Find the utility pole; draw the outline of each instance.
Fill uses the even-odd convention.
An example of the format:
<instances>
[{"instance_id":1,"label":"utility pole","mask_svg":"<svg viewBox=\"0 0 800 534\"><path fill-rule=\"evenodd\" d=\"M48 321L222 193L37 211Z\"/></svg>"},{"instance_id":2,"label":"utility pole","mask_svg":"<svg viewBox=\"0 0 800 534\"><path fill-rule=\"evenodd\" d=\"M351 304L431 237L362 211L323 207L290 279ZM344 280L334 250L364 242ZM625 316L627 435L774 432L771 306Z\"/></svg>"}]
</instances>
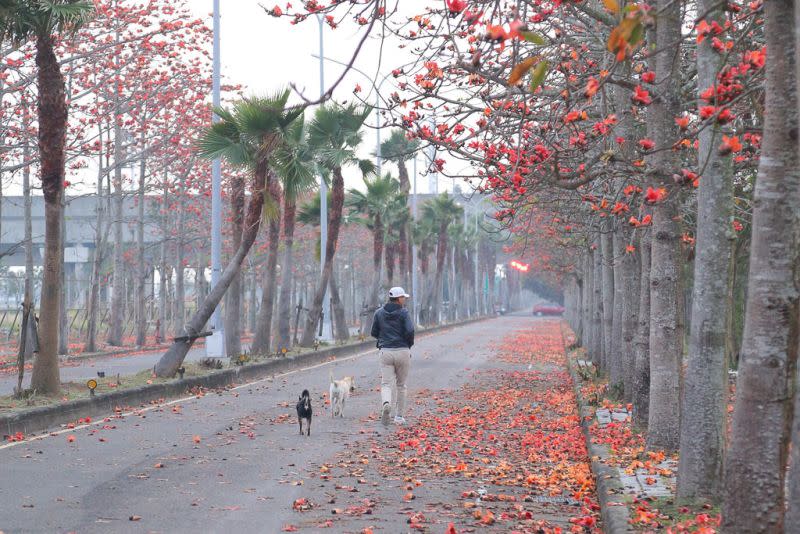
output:
<instances>
[{"instance_id":1,"label":"utility pole","mask_svg":"<svg viewBox=\"0 0 800 534\"><path fill-rule=\"evenodd\" d=\"M324 268L327 249L328 219L328 207L327 203L328 191L327 185L323 176L320 176L320 274ZM329 287L323 288L324 294L321 319L323 324L321 340L329 340L333 339L332 330L332 316L330 304L330 296ZM325 90L324 79L324 18L317 14L317 18L319 25L319 60L320 98L324 95Z\"/></svg>"},{"instance_id":2,"label":"utility pole","mask_svg":"<svg viewBox=\"0 0 800 534\"><path fill-rule=\"evenodd\" d=\"M418 324L419 315L419 311L422 304L421 297L419 290L418 269L416 264L417 260L417 245L413 241L412 235L412 252L410 261L412 276L412 316L414 320L414 324ZM417 217L417 156L415 152L413 159L413 185L412 208L412 221L416 223Z\"/></svg>"},{"instance_id":3,"label":"utility pole","mask_svg":"<svg viewBox=\"0 0 800 534\"><path fill-rule=\"evenodd\" d=\"M221 202L221 162L219 158L212 161L212 183L211 266L211 291L217 284L221 274L221 243L222 239L221 230L222 219ZM221 105L221 54L220 37L220 0L213 0L213 64L212 87L212 102L215 109ZM213 312L211 320L212 336L206 341L206 353L208 357L225 357L224 329L219 306ZM221 119L214 112L212 120L215 124Z\"/></svg>"}]
</instances>

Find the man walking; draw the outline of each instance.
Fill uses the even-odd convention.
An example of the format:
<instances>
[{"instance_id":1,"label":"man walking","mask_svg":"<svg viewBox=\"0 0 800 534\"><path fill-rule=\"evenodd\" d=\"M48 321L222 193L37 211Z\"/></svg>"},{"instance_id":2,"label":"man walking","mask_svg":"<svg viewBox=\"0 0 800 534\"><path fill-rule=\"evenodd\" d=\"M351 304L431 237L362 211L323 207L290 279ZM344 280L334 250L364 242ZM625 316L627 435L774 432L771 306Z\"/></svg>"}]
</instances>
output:
<instances>
[{"instance_id":1,"label":"man walking","mask_svg":"<svg viewBox=\"0 0 800 534\"><path fill-rule=\"evenodd\" d=\"M385 425L389 425L392 402L392 388L396 391L394 420L396 424L405 424L404 416L406 404L406 381L410 367L411 349L414 343L414 324L408 312L404 307L405 301L409 296L402 287L392 287L389 292L389 302L375 312L371 333L372 337L376 338L381 366L381 422Z\"/></svg>"}]
</instances>

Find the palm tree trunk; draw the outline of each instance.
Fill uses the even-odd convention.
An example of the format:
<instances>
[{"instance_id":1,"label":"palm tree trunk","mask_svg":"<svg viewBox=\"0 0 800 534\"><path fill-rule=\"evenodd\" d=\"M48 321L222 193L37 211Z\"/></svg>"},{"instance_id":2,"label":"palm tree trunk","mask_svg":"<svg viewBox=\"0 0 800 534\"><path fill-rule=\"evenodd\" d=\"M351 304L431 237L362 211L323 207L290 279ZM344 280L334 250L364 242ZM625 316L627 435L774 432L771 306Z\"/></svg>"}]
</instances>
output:
<instances>
[{"instance_id":1,"label":"palm tree trunk","mask_svg":"<svg viewBox=\"0 0 800 534\"><path fill-rule=\"evenodd\" d=\"M241 244L221 275L217 285L211 290L201 306L196 312L187 326L188 340L175 341L170 348L162 357L156 365L155 370L156 375L160 377L173 377L196 339L190 336L201 333L212 314L219 304L256 239L261 222L268 168L265 160L258 163L254 176L245 222Z\"/></svg>"},{"instance_id":2,"label":"palm tree trunk","mask_svg":"<svg viewBox=\"0 0 800 534\"><path fill-rule=\"evenodd\" d=\"M301 341L301 346L308 347L312 345L315 338L321 315L324 297L331 276L341 223L344 201L344 181L341 170L338 166L333 171L331 208L329 211L328 232L326 246L326 255L321 279L314 294L314 298L307 318Z\"/></svg>"},{"instance_id":3,"label":"palm tree trunk","mask_svg":"<svg viewBox=\"0 0 800 534\"><path fill-rule=\"evenodd\" d=\"M63 265L63 245L61 235L61 217L65 170L65 144L68 113L65 98L65 83L54 48L51 36L40 36L36 42L36 58L38 85L38 139L41 177L45 206L45 246L40 311L40 352L35 362L32 375L32 388L41 394L57 394L60 389L60 377L57 355L61 290L60 285L61 270Z\"/></svg>"},{"instance_id":4,"label":"palm tree trunk","mask_svg":"<svg viewBox=\"0 0 800 534\"><path fill-rule=\"evenodd\" d=\"M730 157L719 154L720 126L712 126L699 132L699 168L704 169L697 196L697 226L688 364L684 378L680 433L680 450L677 495L681 500L717 499L722 482L722 469L728 388L726 353L726 332L728 277L723 275L729 268L731 249L729 238L733 200ZM697 45L698 95L716 84L722 58L713 47L709 39ZM706 14L705 21L725 22L725 11L712 0L702 0L697 7Z\"/></svg>"},{"instance_id":5,"label":"palm tree trunk","mask_svg":"<svg viewBox=\"0 0 800 534\"><path fill-rule=\"evenodd\" d=\"M225 314L224 319L226 354L232 359L242 354L240 313L241 305L241 271L237 271L231 283L231 286L225 297ZM245 179L237 174L232 177L230 205L231 213L231 236L233 250L238 250L242 241L242 230L245 202Z\"/></svg>"},{"instance_id":6,"label":"palm tree trunk","mask_svg":"<svg viewBox=\"0 0 800 534\"><path fill-rule=\"evenodd\" d=\"M800 223L800 172L797 149L797 100L795 82L794 24L793 1L775 0L765 3L765 31L767 50L764 135L753 204L752 238L744 335L740 360L730 444L725 462L723 517L723 532L779 532L796 530L797 524L784 524L784 481L793 408L792 400L798 352L798 318L800 314L797 283L800 260L796 229Z\"/></svg>"},{"instance_id":7,"label":"palm tree trunk","mask_svg":"<svg viewBox=\"0 0 800 534\"><path fill-rule=\"evenodd\" d=\"M292 291L293 279L293 246L296 214L296 200L287 194L284 198L283 224L284 228L284 255L282 263L280 295L279 300L278 336L277 349L290 348L291 344Z\"/></svg>"},{"instance_id":8,"label":"palm tree trunk","mask_svg":"<svg viewBox=\"0 0 800 534\"><path fill-rule=\"evenodd\" d=\"M394 284L395 258L395 245L391 244L385 248L386 263L387 285L391 288Z\"/></svg>"},{"instance_id":9,"label":"palm tree trunk","mask_svg":"<svg viewBox=\"0 0 800 534\"><path fill-rule=\"evenodd\" d=\"M331 292L331 305L333 314L334 326L334 333L336 341L343 343L347 341L350 337L346 319L344 307L340 295L336 275L336 273L333 273L330 280L329 288Z\"/></svg>"},{"instance_id":10,"label":"palm tree trunk","mask_svg":"<svg viewBox=\"0 0 800 534\"><path fill-rule=\"evenodd\" d=\"M382 261L384 252L385 238L385 228L380 214L376 214L373 221L373 228L372 232L373 238L373 278L367 303L366 315L364 317L364 332L370 332L374 316L372 312L381 304L378 301L378 295L380 290L382 271Z\"/></svg>"},{"instance_id":11,"label":"palm tree trunk","mask_svg":"<svg viewBox=\"0 0 800 534\"><path fill-rule=\"evenodd\" d=\"M270 220L269 227L269 244L266 270L264 274L262 298L254 340L251 347L251 352L267 354L271 351L272 325L277 289L276 285L277 276L278 253L280 241L280 214ZM280 211L281 195L280 186L275 177L271 176L270 194L276 207Z\"/></svg>"}]
</instances>

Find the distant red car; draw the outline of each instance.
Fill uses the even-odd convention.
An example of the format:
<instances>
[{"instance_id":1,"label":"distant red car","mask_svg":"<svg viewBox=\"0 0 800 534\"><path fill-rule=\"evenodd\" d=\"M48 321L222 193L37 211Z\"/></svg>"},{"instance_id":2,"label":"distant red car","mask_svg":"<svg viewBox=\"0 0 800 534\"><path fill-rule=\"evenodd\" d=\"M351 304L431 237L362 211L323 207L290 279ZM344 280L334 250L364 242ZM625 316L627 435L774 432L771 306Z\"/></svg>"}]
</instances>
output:
<instances>
[{"instance_id":1,"label":"distant red car","mask_svg":"<svg viewBox=\"0 0 800 534\"><path fill-rule=\"evenodd\" d=\"M533 315L538 316L560 316L564 313L565 309L563 307L556 305L540 304L533 307Z\"/></svg>"}]
</instances>

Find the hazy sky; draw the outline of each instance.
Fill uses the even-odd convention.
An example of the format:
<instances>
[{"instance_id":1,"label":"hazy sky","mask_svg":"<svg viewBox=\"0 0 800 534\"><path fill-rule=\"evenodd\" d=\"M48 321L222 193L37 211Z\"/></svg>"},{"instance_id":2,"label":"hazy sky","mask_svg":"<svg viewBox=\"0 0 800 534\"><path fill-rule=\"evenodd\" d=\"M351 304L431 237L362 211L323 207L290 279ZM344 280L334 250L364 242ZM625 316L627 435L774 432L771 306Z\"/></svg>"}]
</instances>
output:
<instances>
[{"instance_id":1,"label":"hazy sky","mask_svg":"<svg viewBox=\"0 0 800 534\"><path fill-rule=\"evenodd\" d=\"M288 18L275 18L267 15L256 0L221 0L222 71L226 82L244 84L248 94L265 94L293 83L309 97L316 97L319 93L319 60L311 55L319 53L319 25L315 19L310 19L297 26L290 25ZM338 100L349 99L357 82L363 89L362 96L368 94L374 79L379 81L394 68L412 60L407 49L398 49L396 43L386 40L382 52L383 58L379 66L379 40L375 38L365 44L355 66L370 77L351 71L333 96ZM324 57L344 62L349 60L357 43L358 36L354 25L346 24L335 30L324 25ZM205 18L211 26L212 0L186 0L197 16ZM362 157L370 157L374 152L376 137L374 128L369 128L365 133ZM343 67L330 61L325 61L325 81L328 86L341 74ZM404 0L403 8L417 9L426 3L417 0ZM417 189L421 193L428 192L428 178L420 176ZM390 76L381 89L382 94L390 93L393 80ZM439 190L450 189L449 180L440 180ZM275 1L261 2L268 8L274 7ZM385 139L390 132L384 129L381 136ZM369 118L369 125L375 124L375 118ZM419 170L425 168L420 159ZM385 170L394 168L390 164ZM285 0L278 5L285 6Z\"/></svg>"}]
</instances>

